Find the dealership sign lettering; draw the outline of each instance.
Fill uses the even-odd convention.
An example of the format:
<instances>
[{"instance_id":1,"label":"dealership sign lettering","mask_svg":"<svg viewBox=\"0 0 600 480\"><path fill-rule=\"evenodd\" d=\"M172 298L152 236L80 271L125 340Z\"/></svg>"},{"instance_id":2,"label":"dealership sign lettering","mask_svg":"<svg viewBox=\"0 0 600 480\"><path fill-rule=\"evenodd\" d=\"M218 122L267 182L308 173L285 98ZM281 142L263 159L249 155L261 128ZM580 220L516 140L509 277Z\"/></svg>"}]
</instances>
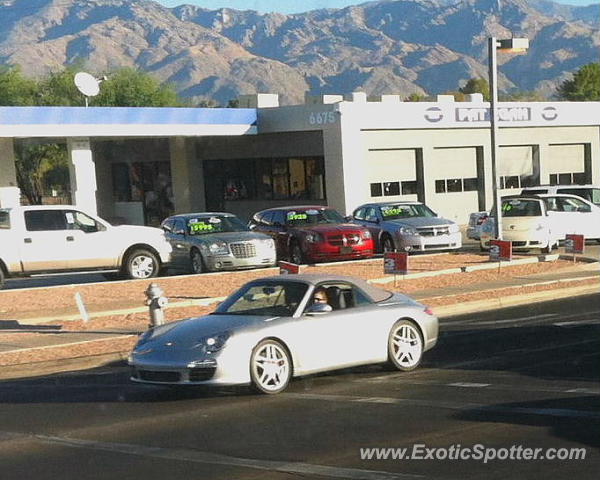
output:
<instances>
[{"instance_id":1,"label":"dealership sign lettering","mask_svg":"<svg viewBox=\"0 0 600 480\"><path fill-rule=\"evenodd\" d=\"M531 108L527 107L497 107L498 120L506 122L527 121L531 121ZM456 108L456 121L461 122L472 122L489 121L489 108Z\"/></svg>"}]
</instances>

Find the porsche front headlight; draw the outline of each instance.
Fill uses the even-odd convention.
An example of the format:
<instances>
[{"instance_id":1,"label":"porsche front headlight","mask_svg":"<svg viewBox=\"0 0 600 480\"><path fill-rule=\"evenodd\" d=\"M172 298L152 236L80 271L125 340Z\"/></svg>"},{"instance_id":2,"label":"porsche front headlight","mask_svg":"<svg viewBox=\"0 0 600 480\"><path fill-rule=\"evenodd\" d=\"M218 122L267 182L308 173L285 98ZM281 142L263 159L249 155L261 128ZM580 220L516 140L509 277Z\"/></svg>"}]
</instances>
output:
<instances>
[{"instance_id":1,"label":"porsche front headlight","mask_svg":"<svg viewBox=\"0 0 600 480\"><path fill-rule=\"evenodd\" d=\"M199 348L203 349L207 353L215 353L222 349L231 335L230 331L217 334L199 338L194 348Z\"/></svg>"}]
</instances>

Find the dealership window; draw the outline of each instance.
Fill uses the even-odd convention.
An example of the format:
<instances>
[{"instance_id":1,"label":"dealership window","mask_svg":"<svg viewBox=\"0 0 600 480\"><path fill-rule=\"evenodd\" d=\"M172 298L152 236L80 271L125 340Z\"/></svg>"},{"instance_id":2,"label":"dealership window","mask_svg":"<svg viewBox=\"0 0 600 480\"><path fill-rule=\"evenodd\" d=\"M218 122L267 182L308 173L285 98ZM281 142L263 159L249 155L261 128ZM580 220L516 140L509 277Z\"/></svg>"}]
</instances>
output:
<instances>
[{"instance_id":1,"label":"dealership window","mask_svg":"<svg viewBox=\"0 0 600 480\"><path fill-rule=\"evenodd\" d=\"M472 191L477 191L479 184L477 177L472 178L456 179L445 179L447 180L440 179L435 181L435 189L436 193L450 193Z\"/></svg>"},{"instance_id":2,"label":"dealership window","mask_svg":"<svg viewBox=\"0 0 600 480\"><path fill-rule=\"evenodd\" d=\"M371 197L379 197L383 196L383 191L382 184L380 183L371 183L370 186L371 193Z\"/></svg>"},{"instance_id":3,"label":"dealership window","mask_svg":"<svg viewBox=\"0 0 600 480\"><path fill-rule=\"evenodd\" d=\"M418 186L417 181L404 181L400 182L396 181L396 182L371 183L370 186L371 197L406 195L418 194Z\"/></svg>"},{"instance_id":4,"label":"dealership window","mask_svg":"<svg viewBox=\"0 0 600 480\"><path fill-rule=\"evenodd\" d=\"M325 200L323 157L295 157L293 158L258 159L214 160L206 161L204 165L205 177L211 181L206 183L206 191L207 203L217 195L224 200L243 200L298 199Z\"/></svg>"},{"instance_id":5,"label":"dealership window","mask_svg":"<svg viewBox=\"0 0 600 480\"><path fill-rule=\"evenodd\" d=\"M418 192L418 186L417 181L402 181L401 184L402 190L402 194L404 195L408 195L417 194Z\"/></svg>"},{"instance_id":6,"label":"dealership window","mask_svg":"<svg viewBox=\"0 0 600 480\"><path fill-rule=\"evenodd\" d=\"M585 172L575 172L571 173L560 173L550 174L549 179L551 185L562 185L583 184L587 183L586 178Z\"/></svg>"},{"instance_id":7,"label":"dealership window","mask_svg":"<svg viewBox=\"0 0 600 480\"><path fill-rule=\"evenodd\" d=\"M135 162L129 163L119 162L112 165L113 194L115 202L141 202L144 210L144 223L151 225L158 225L165 218L172 214L174 209L170 166L170 162Z\"/></svg>"},{"instance_id":8,"label":"dealership window","mask_svg":"<svg viewBox=\"0 0 600 480\"><path fill-rule=\"evenodd\" d=\"M398 182L384 182L383 185L384 195L387 196L395 196L400 195L400 183Z\"/></svg>"}]
</instances>

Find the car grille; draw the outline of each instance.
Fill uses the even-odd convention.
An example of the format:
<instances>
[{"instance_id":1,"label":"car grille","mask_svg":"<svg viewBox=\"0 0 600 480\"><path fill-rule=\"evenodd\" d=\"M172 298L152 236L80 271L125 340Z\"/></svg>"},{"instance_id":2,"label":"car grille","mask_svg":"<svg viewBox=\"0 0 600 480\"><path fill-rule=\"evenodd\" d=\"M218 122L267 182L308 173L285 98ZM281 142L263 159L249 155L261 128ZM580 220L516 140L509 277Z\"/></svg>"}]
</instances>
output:
<instances>
[{"instance_id":1,"label":"car grille","mask_svg":"<svg viewBox=\"0 0 600 480\"><path fill-rule=\"evenodd\" d=\"M161 371L141 370L137 370L137 377L141 380L152 382L158 382L173 383L180 382L181 377L179 372L169 371Z\"/></svg>"},{"instance_id":2,"label":"car grille","mask_svg":"<svg viewBox=\"0 0 600 480\"><path fill-rule=\"evenodd\" d=\"M346 233L342 234L337 234L329 235L327 239L330 244L334 246L351 246L356 245L360 243L360 238L361 238L359 233Z\"/></svg>"},{"instance_id":3,"label":"car grille","mask_svg":"<svg viewBox=\"0 0 600 480\"><path fill-rule=\"evenodd\" d=\"M235 258L251 258L256 256L256 246L251 243L231 243L230 248L232 253Z\"/></svg>"},{"instance_id":4,"label":"car grille","mask_svg":"<svg viewBox=\"0 0 600 480\"><path fill-rule=\"evenodd\" d=\"M190 382L196 382L210 380L214 375L217 368L193 368L189 369L188 377Z\"/></svg>"},{"instance_id":5,"label":"car grille","mask_svg":"<svg viewBox=\"0 0 600 480\"><path fill-rule=\"evenodd\" d=\"M422 236L426 237L430 237L444 235L448 235L449 233L449 227L445 226L443 227L432 227L420 228L418 229L418 233Z\"/></svg>"}]
</instances>

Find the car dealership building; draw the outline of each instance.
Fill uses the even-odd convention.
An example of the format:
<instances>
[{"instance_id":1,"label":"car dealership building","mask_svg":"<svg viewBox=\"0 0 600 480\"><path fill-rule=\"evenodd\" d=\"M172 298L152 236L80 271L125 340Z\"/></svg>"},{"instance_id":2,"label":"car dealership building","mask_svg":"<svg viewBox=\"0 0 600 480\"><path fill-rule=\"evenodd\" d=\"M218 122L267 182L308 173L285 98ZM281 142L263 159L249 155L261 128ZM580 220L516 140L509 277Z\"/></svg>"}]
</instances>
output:
<instances>
[{"instance_id":1,"label":"car dealership building","mask_svg":"<svg viewBox=\"0 0 600 480\"><path fill-rule=\"evenodd\" d=\"M435 102L400 102L400 97L391 95L369 100L362 92L345 97L334 95L308 97L304 105L278 106L277 95L262 94L242 97L239 104L246 108L224 109L190 108L0 107L0 206L8 206L19 201L15 165L15 151L26 142L59 142L68 144L72 202L103 217L136 224L158 224L167 214L195 211L230 211L247 220L253 212L273 206L293 204L328 204L346 215L362 203L374 201L421 200L441 215L465 225L469 212L490 209L493 201L489 106L476 94L467 102L454 102L452 97L442 96ZM542 183L600 183L600 102L522 102L498 104L499 126L497 167L502 194L518 193L522 187Z\"/></svg>"}]
</instances>

